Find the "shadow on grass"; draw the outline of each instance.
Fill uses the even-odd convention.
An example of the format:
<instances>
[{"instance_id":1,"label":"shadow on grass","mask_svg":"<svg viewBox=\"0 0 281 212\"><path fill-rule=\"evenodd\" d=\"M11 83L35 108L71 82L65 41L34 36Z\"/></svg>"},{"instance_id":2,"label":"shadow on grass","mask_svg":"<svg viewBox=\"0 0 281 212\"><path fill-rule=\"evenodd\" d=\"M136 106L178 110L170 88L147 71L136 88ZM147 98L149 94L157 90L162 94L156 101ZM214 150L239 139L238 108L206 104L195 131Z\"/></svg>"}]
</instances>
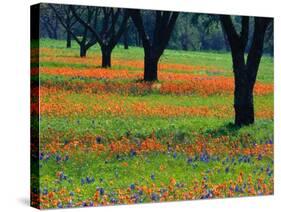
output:
<instances>
[{"instance_id":1,"label":"shadow on grass","mask_svg":"<svg viewBox=\"0 0 281 212\"><path fill-rule=\"evenodd\" d=\"M227 123L215 129L210 129L205 131L206 134L209 134L213 136L211 137L217 137L229 135L233 135L237 133L237 132L242 128L238 126L233 123L229 122L231 123Z\"/></svg>"}]
</instances>

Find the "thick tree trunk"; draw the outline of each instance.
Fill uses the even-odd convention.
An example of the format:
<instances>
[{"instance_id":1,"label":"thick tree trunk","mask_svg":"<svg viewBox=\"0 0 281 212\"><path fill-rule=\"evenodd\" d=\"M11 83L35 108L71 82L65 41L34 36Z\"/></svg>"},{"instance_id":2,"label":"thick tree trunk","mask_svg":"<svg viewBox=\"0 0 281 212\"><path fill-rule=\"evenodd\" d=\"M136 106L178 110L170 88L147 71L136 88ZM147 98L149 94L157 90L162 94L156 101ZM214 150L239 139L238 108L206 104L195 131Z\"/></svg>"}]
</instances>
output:
<instances>
[{"instance_id":1,"label":"thick tree trunk","mask_svg":"<svg viewBox=\"0 0 281 212\"><path fill-rule=\"evenodd\" d=\"M255 120L254 113L254 106L253 91L256 80L258 70L263 51L264 37L268 24L273 20L267 18L255 17L254 30L253 36L251 41L251 45L249 51L246 62L244 56L247 44L249 41L249 17L243 16L241 22L241 33L239 34L236 30L230 16L221 15L221 21L222 25L231 49L235 82L234 100L235 118L235 125L239 126L253 124Z\"/></svg>"},{"instance_id":2,"label":"thick tree trunk","mask_svg":"<svg viewBox=\"0 0 281 212\"><path fill-rule=\"evenodd\" d=\"M101 48L102 50L102 68L106 68L111 67L111 55L112 49L110 47L106 46L105 46Z\"/></svg>"},{"instance_id":3,"label":"thick tree trunk","mask_svg":"<svg viewBox=\"0 0 281 212\"><path fill-rule=\"evenodd\" d=\"M149 51L145 51L144 64L144 81L157 81L158 79L157 73L159 57L153 53L152 54L151 50Z\"/></svg>"},{"instance_id":4,"label":"thick tree trunk","mask_svg":"<svg viewBox=\"0 0 281 212\"><path fill-rule=\"evenodd\" d=\"M80 45L80 57L86 57L87 50L85 46L84 45Z\"/></svg>"},{"instance_id":5,"label":"thick tree trunk","mask_svg":"<svg viewBox=\"0 0 281 212\"><path fill-rule=\"evenodd\" d=\"M235 119L235 125L240 126L245 125L249 125L254 123L254 108L253 91L253 87L249 81L250 80L245 80L246 77L240 77L238 73L238 76L235 76L235 84L234 99Z\"/></svg>"},{"instance_id":6,"label":"thick tree trunk","mask_svg":"<svg viewBox=\"0 0 281 212\"><path fill-rule=\"evenodd\" d=\"M68 30L67 33L67 43L66 47L69 48L71 48L71 34Z\"/></svg>"},{"instance_id":7,"label":"thick tree trunk","mask_svg":"<svg viewBox=\"0 0 281 212\"><path fill-rule=\"evenodd\" d=\"M235 49L232 53L233 55L233 59L234 79L235 83L234 96L235 123L235 125L240 126L253 124L254 122L254 108L253 91L254 83L250 77L249 73L254 70L248 70L248 68L246 64L245 65L244 55L243 51L235 51Z\"/></svg>"}]
</instances>

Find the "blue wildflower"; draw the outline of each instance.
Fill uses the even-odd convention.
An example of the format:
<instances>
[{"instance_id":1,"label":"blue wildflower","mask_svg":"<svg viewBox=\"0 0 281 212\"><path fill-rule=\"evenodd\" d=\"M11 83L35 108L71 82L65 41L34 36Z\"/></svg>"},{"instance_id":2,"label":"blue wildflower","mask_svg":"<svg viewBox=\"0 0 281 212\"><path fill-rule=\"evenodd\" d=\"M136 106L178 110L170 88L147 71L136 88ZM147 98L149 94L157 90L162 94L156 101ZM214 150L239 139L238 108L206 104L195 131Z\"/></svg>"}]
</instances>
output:
<instances>
[{"instance_id":1,"label":"blue wildflower","mask_svg":"<svg viewBox=\"0 0 281 212\"><path fill-rule=\"evenodd\" d=\"M44 188L43 191L43 195L47 195L48 193L48 192L47 188Z\"/></svg>"},{"instance_id":2,"label":"blue wildflower","mask_svg":"<svg viewBox=\"0 0 281 212\"><path fill-rule=\"evenodd\" d=\"M104 189L102 188L99 189L100 195L104 195Z\"/></svg>"},{"instance_id":3,"label":"blue wildflower","mask_svg":"<svg viewBox=\"0 0 281 212\"><path fill-rule=\"evenodd\" d=\"M63 206L61 202L59 202L57 206L59 208L63 208Z\"/></svg>"},{"instance_id":4,"label":"blue wildflower","mask_svg":"<svg viewBox=\"0 0 281 212\"><path fill-rule=\"evenodd\" d=\"M61 156L60 155L56 155L56 162L59 162L61 160Z\"/></svg>"},{"instance_id":5,"label":"blue wildflower","mask_svg":"<svg viewBox=\"0 0 281 212\"><path fill-rule=\"evenodd\" d=\"M238 185L236 185L235 188L235 192L239 192L240 190Z\"/></svg>"},{"instance_id":6,"label":"blue wildflower","mask_svg":"<svg viewBox=\"0 0 281 212\"><path fill-rule=\"evenodd\" d=\"M131 190L134 190L135 188L135 184L131 184L130 187Z\"/></svg>"},{"instance_id":7,"label":"blue wildflower","mask_svg":"<svg viewBox=\"0 0 281 212\"><path fill-rule=\"evenodd\" d=\"M187 161L189 164L192 163L192 158L190 156L187 160Z\"/></svg>"},{"instance_id":8,"label":"blue wildflower","mask_svg":"<svg viewBox=\"0 0 281 212\"><path fill-rule=\"evenodd\" d=\"M226 167L225 172L228 173L229 171L229 167Z\"/></svg>"},{"instance_id":9,"label":"blue wildflower","mask_svg":"<svg viewBox=\"0 0 281 212\"><path fill-rule=\"evenodd\" d=\"M154 201L158 201L159 199L159 198L158 194L157 194L153 192L151 196L151 199Z\"/></svg>"},{"instance_id":10,"label":"blue wildflower","mask_svg":"<svg viewBox=\"0 0 281 212\"><path fill-rule=\"evenodd\" d=\"M131 157L136 156L137 152L136 154L136 151L133 149L130 150L130 155Z\"/></svg>"},{"instance_id":11,"label":"blue wildflower","mask_svg":"<svg viewBox=\"0 0 281 212\"><path fill-rule=\"evenodd\" d=\"M117 199L113 198L111 198L110 201L112 203L117 203Z\"/></svg>"}]
</instances>

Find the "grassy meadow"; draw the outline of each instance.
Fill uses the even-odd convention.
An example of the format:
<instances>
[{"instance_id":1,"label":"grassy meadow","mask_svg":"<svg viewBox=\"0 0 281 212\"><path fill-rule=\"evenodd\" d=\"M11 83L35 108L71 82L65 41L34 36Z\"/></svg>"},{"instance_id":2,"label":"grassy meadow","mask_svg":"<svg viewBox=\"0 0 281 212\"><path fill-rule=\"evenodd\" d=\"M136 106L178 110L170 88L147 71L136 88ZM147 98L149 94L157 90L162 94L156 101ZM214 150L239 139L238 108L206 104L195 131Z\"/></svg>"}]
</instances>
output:
<instances>
[{"instance_id":1,"label":"grassy meadow","mask_svg":"<svg viewBox=\"0 0 281 212\"><path fill-rule=\"evenodd\" d=\"M91 48L84 59L79 57L79 47L73 42L72 49L65 48L65 41L41 39L39 56L40 110L32 109L33 116L39 115L40 127L40 204L41 208L110 205L181 200L203 199L273 194L273 99L273 58L266 56L262 58L254 93L256 123L254 125L238 128L234 126L233 92L234 88L231 57L230 53L165 50L158 67L159 82L150 83L143 82L143 48L129 46L128 51L119 45L112 52L112 67L108 69L101 69L101 53L98 44ZM32 80L38 79L38 69L32 68Z\"/></svg>"}]
</instances>

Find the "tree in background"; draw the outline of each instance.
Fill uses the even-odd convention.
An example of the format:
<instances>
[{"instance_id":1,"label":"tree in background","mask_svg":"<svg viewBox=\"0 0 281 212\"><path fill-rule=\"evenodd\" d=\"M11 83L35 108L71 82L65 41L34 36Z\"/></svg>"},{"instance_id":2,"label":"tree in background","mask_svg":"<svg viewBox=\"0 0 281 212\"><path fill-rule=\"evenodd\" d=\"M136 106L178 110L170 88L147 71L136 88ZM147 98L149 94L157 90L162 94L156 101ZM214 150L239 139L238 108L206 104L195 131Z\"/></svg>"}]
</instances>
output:
<instances>
[{"instance_id":1,"label":"tree in background","mask_svg":"<svg viewBox=\"0 0 281 212\"><path fill-rule=\"evenodd\" d=\"M144 24L141 12L139 9L130 9L129 12L131 18L141 37L144 50L144 81L153 81L158 80L157 71L158 63L159 59L163 53L168 43L171 36L172 31L174 27L179 14L178 12L158 11L148 13L156 13L154 14L146 14L150 17L154 17L155 23L153 31L152 29L151 37L149 36L147 30L146 32L145 26L150 26L153 24Z\"/></svg>"},{"instance_id":2,"label":"tree in background","mask_svg":"<svg viewBox=\"0 0 281 212\"><path fill-rule=\"evenodd\" d=\"M123 39L124 49L128 49L129 47L129 43L127 42L129 42L128 38L129 28L130 26L128 22L125 27L123 35Z\"/></svg>"},{"instance_id":3,"label":"tree in background","mask_svg":"<svg viewBox=\"0 0 281 212\"><path fill-rule=\"evenodd\" d=\"M40 24L42 29L44 29L45 30L40 30L41 33L45 31L47 34L49 38L54 39L58 39L58 36L59 24L55 14L50 8L44 5L41 6L40 15Z\"/></svg>"},{"instance_id":4,"label":"tree in background","mask_svg":"<svg viewBox=\"0 0 281 212\"><path fill-rule=\"evenodd\" d=\"M181 49L186 51L189 50L193 50L197 49L199 45L198 34L197 28L192 25L191 20L193 14L184 13L180 13L174 28L169 42L167 48L176 49Z\"/></svg>"},{"instance_id":5,"label":"tree in background","mask_svg":"<svg viewBox=\"0 0 281 212\"><path fill-rule=\"evenodd\" d=\"M66 31L66 39L67 43L66 46L67 48L71 48L72 30L77 21L73 15L72 14L68 5L55 5L49 4L49 6L53 11L55 14L57 18L57 19L65 29Z\"/></svg>"},{"instance_id":6,"label":"tree in background","mask_svg":"<svg viewBox=\"0 0 281 212\"><path fill-rule=\"evenodd\" d=\"M266 32L265 38L264 51L270 55L272 58L274 55L274 35L273 37L274 32L274 28L273 21L271 21L267 29L267 34Z\"/></svg>"},{"instance_id":7,"label":"tree in background","mask_svg":"<svg viewBox=\"0 0 281 212\"><path fill-rule=\"evenodd\" d=\"M77 17L78 15L85 18L86 20L85 24L90 24L97 25L97 18L99 14L99 12L97 8L88 6L86 7L74 6L70 6L74 9L71 10L69 5L61 5L65 7L66 7L64 11L58 10L62 8L56 8L54 5L50 4L49 5L55 13L57 18L65 29L67 33L68 33L73 37L80 47L80 57L85 57L88 49L97 43L96 37L91 34L93 33L89 33L88 28L86 27L82 27L81 34L81 36L78 36L75 32L74 25L78 20L77 21L76 16L73 15L73 10L77 11L76 12ZM67 21L65 17L65 14L61 14L61 12L64 12L67 11L67 13L71 13L71 18L72 16L76 19L71 23L74 23L73 25L69 25L66 23ZM88 35L90 34L91 36Z\"/></svg>"},{"instance_id":8,"label":"tree in background","mask_svg":"<svg viewBox=\"0 0 281 212\"><path fill-rule=\"evenodd\" d=\"M99 44L101 48L102 54L102 67L105 68L111 67L111 55L112 51L116 45L123 33L126 28L128 17L127 10L123 9L109 8L97 8L95 9L100 10L99 21L101 24L101 26L93 25L90 24L78 15L73 6L70 6L71 9L74 15L80 23L92 33Z\"/></svg>"},{"instance_id":9,"label":"tree in background","mask_svg":"<svg viewBox=\"0 0 281 212\"><path fill-rule=\"evenodd\" d=\"M233 68L235 83L234 99L235 119L235 123L237 126L248 125L254 123L254 106L253 91L256 80L258 70L261 59L263 52L264 40L267 28L272 21L273 20L269 18L255 17L254 20L253 34L249 40L249 17L245 16L241 17L241 31L242 32L238 33L235 27L231 16L227 15L221 15L220 18L225 34L226 33L229 44L231 49ZM249 41L250 43L247 57L245 58L246 48Z\"/></svg>"}]
</instances>

